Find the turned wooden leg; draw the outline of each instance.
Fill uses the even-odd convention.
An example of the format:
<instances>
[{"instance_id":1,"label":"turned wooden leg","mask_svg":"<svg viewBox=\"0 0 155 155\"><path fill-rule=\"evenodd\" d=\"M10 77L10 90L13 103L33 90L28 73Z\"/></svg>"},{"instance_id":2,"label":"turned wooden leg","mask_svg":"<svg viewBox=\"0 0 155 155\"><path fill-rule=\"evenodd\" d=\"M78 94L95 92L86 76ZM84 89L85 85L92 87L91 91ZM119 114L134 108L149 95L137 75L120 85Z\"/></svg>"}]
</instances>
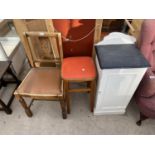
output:
<instances>
[{"instance_id":1,"label":"turned wooden leg","mask_svg":"<svg viewBox=\"0 0 155 155\"><path fill-rule=\"evenodd\" d=\"M66 105L64 101L60 101L61 108L62 112L62 116L64 120L65 119L67 118Z\"/></svg>"},{"instance_id":2,"label":"turned wooden leg","mask_svg":"<svg viewBox=\"0 0 155 155\"><path fill-rule=\"evenodd\" d=\"M148 117L144 115L140 112L140 120L135 123L139 126L141 126L143 120L146 120Z\"/></svg>"},{"instance_id":3,"label":"turned wooden leg","mask_svg":"<svg viewBox=\"0 0 155 155\"><path fill-rule=\"evenodd\" d=\"M95 94L96 92L96 81L95 80L91 82L90 85L91 90L90 95L90 109L92 113L94 110Z\"/></svg>"},{"instance_id":4,"label":"turned wooden leg","mask_svg":"<svg viewBox=\"0 0 155 155\"><path fill-rule=\"evenodd\" d=\"M70 114L70 104L69 91L69 82L68 81L64 81L65 89L65 101L67 104L67 113Z\"/></svg>"},{"instance_id":5,"label":"turned wooden leg","mask_svg":"<svg viewBox=\"0 0 155 155\"><path fill-rule=\"evenodd\" d=\"M24 99L20 96L19 97L19 101L23 107L25 111L25 113L26 113L28 117L32 117L33 114L32 113L29 106L28 107Z\"/></svg>"}]
</instances>

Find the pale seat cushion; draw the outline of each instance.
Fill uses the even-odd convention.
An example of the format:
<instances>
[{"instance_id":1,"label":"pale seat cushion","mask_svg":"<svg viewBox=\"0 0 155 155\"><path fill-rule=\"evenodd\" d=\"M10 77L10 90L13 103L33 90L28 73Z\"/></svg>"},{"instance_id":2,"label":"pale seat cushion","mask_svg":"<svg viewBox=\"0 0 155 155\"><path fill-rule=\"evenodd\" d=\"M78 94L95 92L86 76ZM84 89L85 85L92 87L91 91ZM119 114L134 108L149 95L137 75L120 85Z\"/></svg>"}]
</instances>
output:
<instances>
[{"instance_id":1,"label":"pale seat cushion","mask_svg":"<svg viewBox=\"0 0 155 155\"><path fill-rule=\"evenodd\" d=\"M61 96L62 94L61 80L60 73L60 68L54 67L42 67L40 68L32 68L27 75L18 88L16 92L21 95L35 96Z\"/></svg>"}]
</instances>

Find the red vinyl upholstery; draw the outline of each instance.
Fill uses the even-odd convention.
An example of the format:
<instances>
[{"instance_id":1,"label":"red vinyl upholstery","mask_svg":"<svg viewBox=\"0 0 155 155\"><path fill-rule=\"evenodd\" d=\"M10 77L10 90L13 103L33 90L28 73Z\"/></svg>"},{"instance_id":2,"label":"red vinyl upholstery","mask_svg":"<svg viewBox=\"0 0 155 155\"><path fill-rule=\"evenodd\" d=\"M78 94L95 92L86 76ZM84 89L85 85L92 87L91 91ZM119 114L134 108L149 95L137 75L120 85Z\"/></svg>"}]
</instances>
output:
<instances>
[{"instance_id":1,"label":"red vinyl upholstery","mask_svg":"<svg viewBox=\"0 0 155 155\"><path fill-rule=\"evenodd\" d=\"M95 79L96 75L96 70L93 59L90 57L68 57L70 58L65 58L63 61L63 63L61 73L62 78L68 80L91 80Z\"/></svg>"},{"instance_id":2,"label":"red vinyl upholstery","mask_svg":"<svg viewBox=\"0 0 155 155\"><path fill-rule=\"evenodd\" d=\"M88 79L90 80L95 79L96 75L96 72L95 65L92 58L93 44L94 40L94 36L95 28L94 30L95 24L95 20L93 19L53 19L53 23L55 30L61 32L62 36L63 44L63 49L64 59L62 65L62 70L61 74L63 79L70 80L84 80ZM90 33L89 32L92 32L86 38L85 36ZM66 40L68 39L72 40L70 41ZM83 38L85 39L80 39Z\"/></svg>"},{"instance_id":3,"label":"red vinyl upholstery","mask_svg":"<svg viewBox=\"0 0 155 155\"><path fill-rule=\"evenodd\" d=\"M71 42L64 39L64 38L68 38L72 40L76 40L81 38L88 34L95 26L95 19L52 19L55 30L61 32L63 40L63 47L64 57L79 56L90 56L92 55L93 43L94 35L94 31L87 37L86 38L81 40L82 41Z\"/></svg>"}]
</instances>

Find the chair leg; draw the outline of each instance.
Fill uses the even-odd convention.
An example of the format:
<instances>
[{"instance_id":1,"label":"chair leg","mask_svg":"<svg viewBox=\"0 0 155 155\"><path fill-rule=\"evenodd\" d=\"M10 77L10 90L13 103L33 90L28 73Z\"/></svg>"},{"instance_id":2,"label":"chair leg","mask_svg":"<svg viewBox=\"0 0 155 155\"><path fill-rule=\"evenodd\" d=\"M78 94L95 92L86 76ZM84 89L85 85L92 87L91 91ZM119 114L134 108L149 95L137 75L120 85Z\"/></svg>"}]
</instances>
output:
<instances>
[{"instance_id":1,"label":"chair leg","mask_svg":"<svg viewBox=\"0 0 155 155\"><path fill-rule=\"evenodd\" d=\"M95 94L96 92L96 82L94 79L92 82L91 80L90 86L91 90L90 95L90 109L92 113L94 110Z\"/></svg>"},{"instance_id":2,"label":"chair leg","mask_svg":"<svg viewBox=\"0 0 155 155\"><path fill-rule=\"evenodd\" d=\"M28 107L24 99L20 96L19 97L19 101L23 107L25 111L25 113L26 113L28 117L32 117L33 115L33 113L31 111L29 105Z\"/></svg>"},{"instance_id":3,"label":"chair leg","mask_svg":"<svg viewBox=\"0 0 155 155\"><path fill-rule=\"evenodd\" d=\"M61 108L62 112L62 116L64 120L65 119L67 118L66 105L64 101L60 101Z\"/></svg>"},{"instance_id":4,"label":"chair leg","mask_svg":"<svg viewBox=\"0 0 155 155\"><path fill-rule=\"evenodd\" d=\"M11 114L12 112L12 111L9 106L5 105L5 104L0 98L0 103L2 107L2 110L4 110L6 114Z\"/></svg>"},{"instance_id":5,"label":"chair leg","mask_svg":"<svg viewBox=\"0 0 155 155\"><path fill-rule=\"evenodd\" d=\"M139 126L141 126L143 120L146 120L148 117L144 115L140 112L140 120L135 123Z\"/></svg>"},{"instance_id":6,"label":"chair leg","mask_svg":"<svg viewBox=\"0 0 155 155\"><path fill-rule=\"evenodd\" d=\"M64 81L65 89L65 101L67 104L67 113L70 114L70 104L69 91L68 92L69 88L69 82L68 81Z\"/></svg>"}]
</instances>

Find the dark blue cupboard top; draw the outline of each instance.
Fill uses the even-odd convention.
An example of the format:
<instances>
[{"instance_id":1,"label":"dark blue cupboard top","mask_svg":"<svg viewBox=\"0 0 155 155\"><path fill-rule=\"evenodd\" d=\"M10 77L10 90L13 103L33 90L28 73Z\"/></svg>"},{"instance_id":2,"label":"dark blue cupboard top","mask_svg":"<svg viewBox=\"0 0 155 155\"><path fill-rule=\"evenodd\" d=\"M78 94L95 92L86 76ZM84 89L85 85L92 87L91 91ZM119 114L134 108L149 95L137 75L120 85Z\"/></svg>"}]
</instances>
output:
<instances>
[{"instance_id":1,"label":"dark blue cupboard top","mask_svg":"<svg viewBox=\"0 0 155 155\"><path fill-rule=\"evenodd\" d=\"M150 65L149 64L140 51L134 44L113 44L109 45L96 45L95 47L97 56L99 63L101 69L106 69L123 68L141 68L150 67Z\"/></svg>"}]
</instances>

